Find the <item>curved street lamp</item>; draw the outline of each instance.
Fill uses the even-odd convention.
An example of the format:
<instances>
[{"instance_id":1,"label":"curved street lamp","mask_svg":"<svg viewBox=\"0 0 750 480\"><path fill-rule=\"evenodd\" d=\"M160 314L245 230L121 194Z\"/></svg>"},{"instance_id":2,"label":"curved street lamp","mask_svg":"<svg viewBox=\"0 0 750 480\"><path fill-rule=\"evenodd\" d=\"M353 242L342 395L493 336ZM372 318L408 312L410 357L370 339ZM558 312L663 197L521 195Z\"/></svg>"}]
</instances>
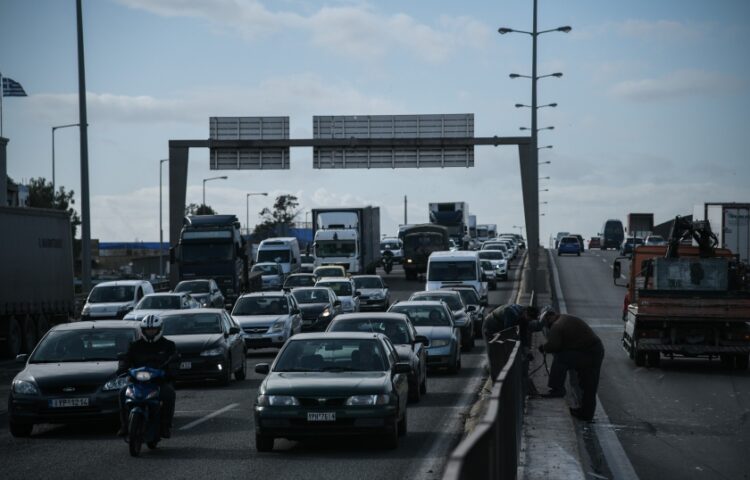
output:
<instances>
[{"instance_id":1,"label":"curved street lamp","mask_svg":"<svg viewBox=\"0 0 750 480\"><path fill-rule=\"evenodd\" d=\"M218 177L214 177L203 179L203 194L202 203L204 206L206 205L205 200L205 186L206 182L214 180L220 180L218 179L225 180L229 178L226 176L216 176Z\"/></svg>"},{"instance_id":2,"label":"curved street lamp","mask_svg":"<svg viewBox=\"0 0 750 480\"><path fill-rule=\"evenodd\" d=\"M246 193L246 227L248 235L250 234L249 223L249 197L252 196L266 196L269 194L266 192L259 192L257 193Z\"/></svg>"}]
</instances>

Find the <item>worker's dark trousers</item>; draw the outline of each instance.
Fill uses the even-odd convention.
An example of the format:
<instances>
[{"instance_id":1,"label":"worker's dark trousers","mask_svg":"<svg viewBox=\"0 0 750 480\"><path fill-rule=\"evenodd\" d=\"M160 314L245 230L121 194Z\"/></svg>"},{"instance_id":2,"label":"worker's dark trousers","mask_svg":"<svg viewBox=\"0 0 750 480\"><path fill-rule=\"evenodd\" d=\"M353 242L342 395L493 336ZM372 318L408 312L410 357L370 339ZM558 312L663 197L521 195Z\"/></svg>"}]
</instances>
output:
<instances>
[{"instance_id":1,"label":"worker's dark trousers","mask_svg":"<svg viewBox=\"0 0 750 480\"><path fill-rule=\"evenodd\" d=\"M162 430L166 427L171 427L173 419L175 407L176 395L175 390L172 384L167 382L160 385L160 391L159 395L162 403L162 408L160 414L160 422ZM122 429L127 431L128 421L128 413L129 413L125 404L125 393L128 386L121 388L120 395L120 420Z\"/></svg>"},{"instance_id":2,"label":"worker's dark trousers","mask_svg":"<svg viewBox=\"0 0 750 480\"><path fill-rule=\"evenodd\" d=\"M565 391L565 378L569 370L575 370L584 396L581 401L581 415L589 419L593 418L596 407L596 394L598 386L601 366L604 355L604 350L600 341L593 346L584 350L566 350L555 353L548 381L548 385L552 391Z\"/></svg>"}]
</instances>

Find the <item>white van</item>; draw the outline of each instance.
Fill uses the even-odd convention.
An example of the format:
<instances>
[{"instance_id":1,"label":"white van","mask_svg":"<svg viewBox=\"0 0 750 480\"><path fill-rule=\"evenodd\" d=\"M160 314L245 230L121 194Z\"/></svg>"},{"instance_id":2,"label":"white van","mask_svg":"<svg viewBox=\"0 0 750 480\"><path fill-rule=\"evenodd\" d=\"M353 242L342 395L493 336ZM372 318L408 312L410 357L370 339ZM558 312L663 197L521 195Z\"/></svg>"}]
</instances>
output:
<instances>
[{"instance_id":1,"label":"white van","mask_svg":"<svg viewBox=\"0 0 750 480\"><path fill-rule=\"evenodd\" d=\"M427 291L453 287L460 285L472 286L477 292L483 304L487 304L487 283L484 279L478 252L474 251L438 251L430 254L427 267L426 286Z\"/></svg>"},{"instance_id":2,"label":"white van","mask_svg":"<svg viewBox=\"0 0 750 480\"><path fill-rule=\"evenodd\" d=\"M279 263L282 267L285 276L299 271L301 263L301 258L298 240L294 237L276 237L263 240L258 247L257 253L255 259L256 263L267 262L272 262Z\"/></svg>"},{"instance_id":3,"label":"white van","mask_svg":"<svg viewBox=\"0 0 750 480\"><path fill-rule=\"evenodd\" d=\"M81 321L92 320L121 319L134 308L137 303L146 295L154 293L153 284L144 280L120 280L100 283L94 286L90 292L81 314Z\"/></svg>"}]
</instances>

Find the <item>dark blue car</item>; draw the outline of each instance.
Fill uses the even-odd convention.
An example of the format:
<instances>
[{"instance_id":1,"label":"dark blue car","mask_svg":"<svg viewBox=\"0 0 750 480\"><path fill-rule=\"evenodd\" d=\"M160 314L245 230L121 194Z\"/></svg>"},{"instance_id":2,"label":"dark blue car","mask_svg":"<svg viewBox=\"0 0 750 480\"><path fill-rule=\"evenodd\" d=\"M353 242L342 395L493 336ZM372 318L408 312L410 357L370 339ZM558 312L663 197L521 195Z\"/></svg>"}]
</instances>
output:
<instances>
[{"instance_id":1,"label":"dark blue car","mask_svg":"<svg viewBox=\"0 0 750 480\"><path fill-rule=\"evenodd\" d=\"M561 239L558 244L558 248L557 252L559 256L563 254L574 254L580 256L581 252L581 247L578 238L571 236L566 236Z\"/></svg>"}]
</instances>

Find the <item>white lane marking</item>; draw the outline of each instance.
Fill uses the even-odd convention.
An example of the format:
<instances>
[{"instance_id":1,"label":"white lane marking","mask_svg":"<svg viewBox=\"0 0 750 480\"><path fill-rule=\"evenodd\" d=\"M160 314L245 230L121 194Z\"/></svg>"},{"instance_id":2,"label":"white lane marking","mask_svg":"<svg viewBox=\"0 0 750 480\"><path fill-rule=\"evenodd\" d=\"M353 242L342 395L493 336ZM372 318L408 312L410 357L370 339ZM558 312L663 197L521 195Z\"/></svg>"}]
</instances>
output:
<instances>
[{"instance_id":1,"label":"white lane marking","mask_svg":"<svg viewBox=\"0 0 750 480\"><path fill-rule=\"evenodd\" d=\"M602 259L602 262L606 263L608 261L606 259Z\"/></svg>"},{"instance_id":2,"label":"white lane marking","mask_svg":"<svg viewBox=\"0 0 750 480\"><path fill-rule=\"evenodd\" d=\"M186 430L190 429L207 421L211 419L235 408L240 405L237 403L233 403L223 408L213 412L207 415L185 425L178 430Z\"/></svg>"},{"instance_id":3,"label":"white lane marking","mask_svg":"<svg viewBox=\"0 0 750 480\"><path fill-rule=\"evenodd\" d=\"M614 430L606 425L611 425L611 422L597 394L597 408L595 416L595 422L593 426L600 444L601 449L610 471L615 479L630 479L637 480L638 477L625 451ZM559 280L559 273L553 256L548 252L554 280L555 291L558 301L558 305L560 313L567 313L567 308L563 298L563 295Z\"/></svg>"}]
</instances>

